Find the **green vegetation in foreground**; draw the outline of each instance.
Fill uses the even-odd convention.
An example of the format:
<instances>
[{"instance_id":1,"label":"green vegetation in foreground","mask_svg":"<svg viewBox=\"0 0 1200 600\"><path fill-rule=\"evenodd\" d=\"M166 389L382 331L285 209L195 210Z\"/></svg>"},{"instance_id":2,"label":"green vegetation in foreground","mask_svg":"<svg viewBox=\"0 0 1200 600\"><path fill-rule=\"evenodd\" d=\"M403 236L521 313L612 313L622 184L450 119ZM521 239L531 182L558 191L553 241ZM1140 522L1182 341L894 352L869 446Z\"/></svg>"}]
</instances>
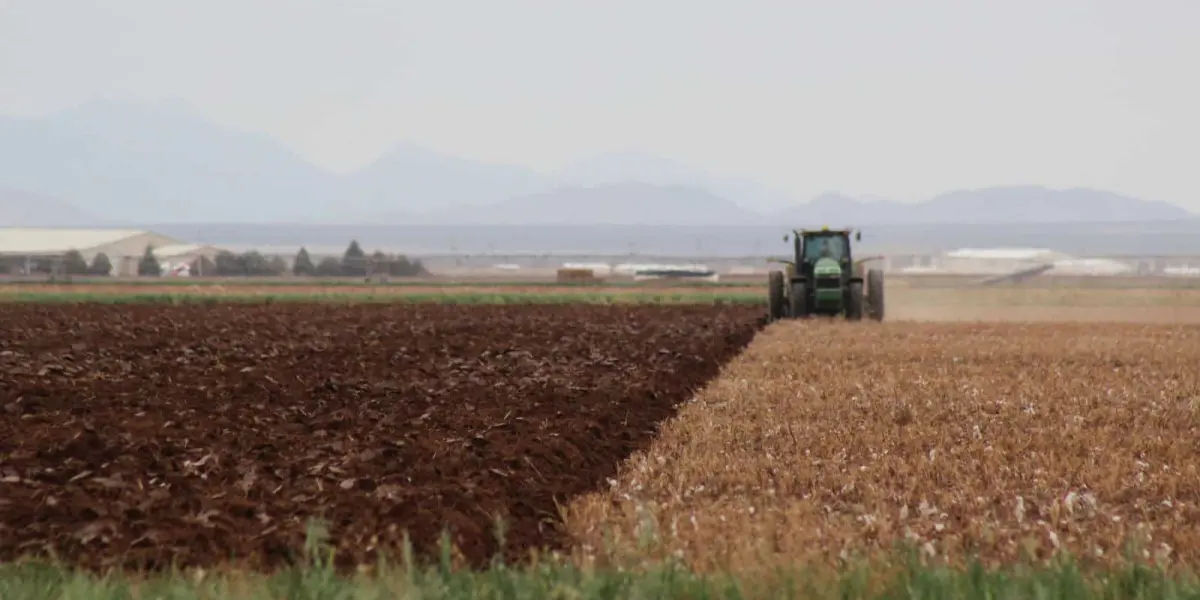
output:
<instances>
[{"instance_id":1,"label":"green vegetation in foreground","mask_svg":"<svg viewBox=\"0 0 1200 600\"><path fill-rule=\"evenodd\" d=\"M668 565L636 570L583 570L560 563L511 568L498 563L483 571L457 570L444 563L428 567L415 567L410 563L393 566L379 565L372 574L344 576L321 564L271 574L179 572L145 577L114 575L99 576L36 564L0 566L0 599L118 600L139 598L204 599L368 599L415 598L548 599L633 598L657 599L690 598L982 598L993 599L1200 598L1200 585L1193 576L1174 576L1147 566L1133 566L1100 574L1085 574L1070 563L1039 569L990 570L977 566L961 569L913 565L886 575L855 567L828 576L816 571L741 578L724 575L698 575L680 567Z\"/></svg>"},{"instance_id":2,"label":"green vegetation in foreground","mask_svg":"<svg viewBox=\"0 0 1200 600\"><path fill-rule=\"evenodd\" d=\"M954 598L1082 600L1092 598L1200 598L1200 582L1193 575L1133 562L1112 570L1083 570L1068 558L1060 558L1046 566L1014 566L992 570L974 562L965 568L928 565L917 550L899 548L883 568L872 568L866 563L849 563L840 570L817 567L738 578L727 574L696 574L674 561L620 569L583 569L557 557L520 566L508 566L498 557L484 570L455 569L448 534L442 536L440 557L431 564L417 563L411 545L404 545L400 562L384 561L350 575L337 572L326 526L310 523L302 552L302 565L269 574L229 570L180 570L154 574L96 574L40 563L0 564L0 599L77 600L108 600L144 598L199 599L302 599L481 598L485 599L696 598Z\"/></svg>"},{"instance_id":3,"label":"green vegetation in foreground","mask_svg":"<svg viewBox=\"0 0 1200 600\"><path fill-rule=\"evenodd\" d=\"M216 294L190 293L140 293L133 291L126 293L51 292L23 291L0 293L0 302L43 303L159 304L302 303L385 303L404 304L425 303L478 305L483 304L708 304L717 303L742 304L763 304L765 300L762 294L718 292L576 293L378 293L277 293L255 294L240 293Z\"/></svg>"}]
</instances>

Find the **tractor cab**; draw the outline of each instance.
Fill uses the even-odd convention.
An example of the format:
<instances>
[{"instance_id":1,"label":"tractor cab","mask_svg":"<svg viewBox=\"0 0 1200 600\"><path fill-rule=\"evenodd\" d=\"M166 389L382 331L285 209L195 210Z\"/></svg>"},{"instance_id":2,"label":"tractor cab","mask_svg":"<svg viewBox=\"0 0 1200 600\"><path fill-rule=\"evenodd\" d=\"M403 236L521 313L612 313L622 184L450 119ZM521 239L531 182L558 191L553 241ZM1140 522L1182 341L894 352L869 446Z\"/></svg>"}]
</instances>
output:
<instances>
[{"instance_id":1,"label":"tractor cab","mask_svg":"<svg viewBox=\"0 0 1200 600\"><path fill-rule=\"evenodd\" d=\"M840 268L839 272L849 273L852 262L852 255L850 245L850 230L831 230L827 228L819 230L803 230L795 231L795 256L794 261L797 276L806 277L813 277L815 268L822 259L827 259Z\"/></svg>"}]
</instances>

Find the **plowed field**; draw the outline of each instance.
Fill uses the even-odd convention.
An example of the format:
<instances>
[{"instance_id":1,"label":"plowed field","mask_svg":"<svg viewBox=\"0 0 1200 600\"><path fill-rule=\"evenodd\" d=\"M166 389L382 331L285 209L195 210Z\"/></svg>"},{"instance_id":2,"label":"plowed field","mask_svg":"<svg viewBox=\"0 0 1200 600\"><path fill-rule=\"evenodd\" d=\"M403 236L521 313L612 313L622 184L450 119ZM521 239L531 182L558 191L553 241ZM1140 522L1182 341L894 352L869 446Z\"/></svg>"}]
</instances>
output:
<instances>
[{"instance_id":1,"label":"plowed field","mask_svg":"<svg viewBox=\"0 0 1200 600\"><path fill-rule=\"evenodd\" d=\"M0 561L27 555L49 555L82 566L164 567L242 560L244 566L279 566L300 552L308 518L325 518L342 564L371 562L380 548L396 556L406 528L420 552L430 550L444 525L468 560L483 563L498 549L492 529L496 515L505 518L508 556L562 541L556 504L601 485L623 457L647 444L659 423L752 338L761 307L403 306L60 306L6 305L0 337Z\"/></svg>"},{"instance_id":2,"label":"plowed field","mask_svg":"<svg viewBox=\"0 0 1200 600\"><path fill-rule=\"evenodd\" d=\"M846 557L886 557L896 544L909 542L931 559L959 562L972 555L991 563L1009 563L1067 552L1085 562L1114 563L1127 557L1200 567L1200 327L1184 325L845 323L816 321L773 324L705 390L673 418L648 450L631 457L613 489L574 502L567 521L585 556L603 561L677 556L699 570L753 570L771 566L837 562Z\"/></svg>"}]
</instances>

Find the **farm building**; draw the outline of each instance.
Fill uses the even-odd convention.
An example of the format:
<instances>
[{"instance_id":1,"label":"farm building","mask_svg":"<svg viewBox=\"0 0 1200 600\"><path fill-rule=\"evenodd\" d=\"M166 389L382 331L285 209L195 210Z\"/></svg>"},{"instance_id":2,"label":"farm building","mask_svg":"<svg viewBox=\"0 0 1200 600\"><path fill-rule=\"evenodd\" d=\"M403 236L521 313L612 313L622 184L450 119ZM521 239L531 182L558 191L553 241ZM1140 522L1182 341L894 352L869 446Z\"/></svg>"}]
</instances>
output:
<instances>
[{"instance_id":1,"label":"farm building","mask_svg":"<svg viewBox=\"0 0 1200 600\"><path fill-rule=\"evenodd\" d=\"M198 244L173 244L153 248L153 252L164 273L195 276L204 275L192 271L191 266L197 264L201 256L214 262L220 249L214 246Z\"/></svg>"},{"instance_id":2,"label":"farm building","mask_svg":"<svg viewBox=\"0 0 1200 600\"><path fill-rule=\"evenodd\" d=\"M925 263L904 268L900 272L957 275L1001 275L1020 272L1041 267L1048 267L1045 272L1060 275L1119 275L1132 273L1135 269L1125 262L1101 258L1076 258L1049 249L1031 248L997 248L981 249L967 248L952 251L932 258Z\"/></svg>"},{"instance_id":3,"label":"farm building","mask_svg":"<svg viewBox=\"0 0 1200 600\"><path fill-rule=\"evenodd\" d=\"M990 248L984 249L966 248L949 252L935 260L940 272L952 274L995 275L1010 273L1046 264L1050 264L1069 257L1047 249L1035 248Z\"/></svg>"},{"instance_id":4,"label":"farm building","mask_svg":"<svg viewBox=\"0 0 1200 600\"><path fill-rule=\"evenodd\" d=\"M1121 261L1102 258L1073 258L1055 261L1052 268L1046 273L1057 275L1080 275L1095 276L1108 275L1110 276L1135 274L1135 267Z\"/></svg>"},{"instance_id":5,"label":"farm building","mask_svg":"<svg viewBox=\"0 0 1200 600\"><path fill-rule=\"evenodd\" d=\"M5 258L11 263L24 263L27 272L34 261L59 258L72 250L78 251L86 262L91 264L95 256L102 253L108 257L112 265L111 274L115 276L136 275L138 262L148 245L163 248L182 245L180 241L150 231L123 229L13 228L0 228L0 256Z\"/></svg>"}]
</instances>

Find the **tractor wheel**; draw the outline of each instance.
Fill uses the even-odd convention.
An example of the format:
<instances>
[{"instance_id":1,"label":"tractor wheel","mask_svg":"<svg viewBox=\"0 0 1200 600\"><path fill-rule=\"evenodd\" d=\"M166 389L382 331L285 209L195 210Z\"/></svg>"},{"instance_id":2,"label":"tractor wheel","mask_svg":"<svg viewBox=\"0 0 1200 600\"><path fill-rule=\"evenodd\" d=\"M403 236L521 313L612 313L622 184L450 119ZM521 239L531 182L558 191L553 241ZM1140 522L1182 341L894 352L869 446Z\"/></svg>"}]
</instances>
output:
<instances>
[{"instance_id":1,"label":"tractor wheel","mask_svg":"<svg viewBox=\"0 0 1200 600\"><path fill-rule=\"evenodd\" d=\"M849 284L847 305L845 313L848 320L853 321L857 321L862 320L864 303L863 282L854 282Z\"/></svg>"},{"instance_id":2,"label":"tractor wheel","mask_svg":"<svg viewBox=\"0 0 1200 600\"><path fill-rule=\"evenodd\" d=\"M786 317L787 306L786 301L784 275L782 271L771 271L769 274L768 287L768 317L769 321L776 321Z\"/></svg>"},{"instance_id":3,"label":"tractor wheel","mask_svg":"<svg viewBox=\"0 0 1200 600\"><path fill-rule=\"evenodd\" d=\"M867 284L867 311L869 318L878 321L882 321L884 317L884 275L881 269L872 269L868 271Z\"/></svg>"},{"instance_id":4,"label":"tractor wheel","mask_svg":"<svg viewBox=\"0 0 1200 600\"><path fill-rule=\"evenodd\" d=\"M807 317L807 297L805 284L802 282L792 283L790 297L790 316L795 319Z\"/></svg>"}]
</instances>

